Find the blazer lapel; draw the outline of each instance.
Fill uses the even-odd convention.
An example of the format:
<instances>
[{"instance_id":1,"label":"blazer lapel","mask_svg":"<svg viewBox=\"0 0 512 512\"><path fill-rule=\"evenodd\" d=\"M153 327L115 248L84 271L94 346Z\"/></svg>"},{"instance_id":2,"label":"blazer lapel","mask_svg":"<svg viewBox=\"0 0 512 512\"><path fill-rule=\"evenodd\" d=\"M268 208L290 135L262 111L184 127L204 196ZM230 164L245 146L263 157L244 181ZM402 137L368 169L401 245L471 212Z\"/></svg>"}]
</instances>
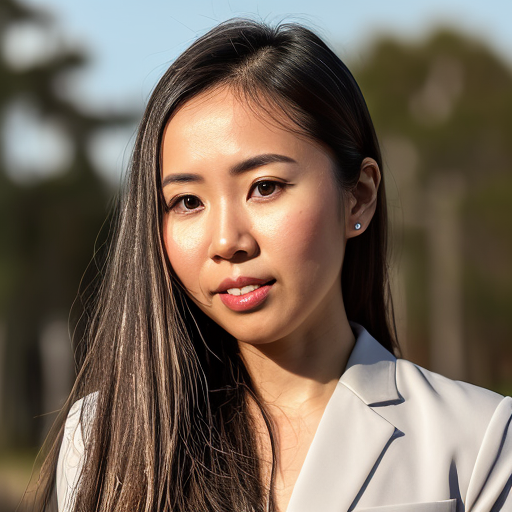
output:
<instances>
[{"instance_id":1,"label":"blazer lapel","mask_svg":"<svg viewBox=\"0 0 512 512\"><path fill-rule=\"evenodd\" d=\"M395 377L395 358L358 325L354 324L353 327L357 335L357 341L344 373L339 382L325 410L294 488L288 507L286 512L310 512L316 510L324 512L344 512L348 511L359 493L363 491L366 482L384 454L387 447L398 432L392 424L378 414L371 406L377 404L382 405L387 402L396 403L401 400L396 388Z\"/></svg>"}]
</instances>

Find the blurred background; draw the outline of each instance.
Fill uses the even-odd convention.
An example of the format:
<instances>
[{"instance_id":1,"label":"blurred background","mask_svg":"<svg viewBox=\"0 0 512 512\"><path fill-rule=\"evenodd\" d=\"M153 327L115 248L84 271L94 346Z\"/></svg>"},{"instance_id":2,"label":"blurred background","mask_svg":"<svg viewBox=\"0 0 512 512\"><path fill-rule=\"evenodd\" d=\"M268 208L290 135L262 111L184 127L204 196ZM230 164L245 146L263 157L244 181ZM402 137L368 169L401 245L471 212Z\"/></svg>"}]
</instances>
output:
<instances>
[{"instance_id":1,"label":"blurred background","mask_svg":"<svg viewBox=\"0 0 512 512\"><path fill-rule=\"evenodd\" d=\"M172 60L199 35L221 21L238 15L274 22L285 20L302 22L320 33L349 65L365 94L383 149L391 222L393 288L399 335L405 356L427 368L507 394L512 394L512 45L511 1L371 1L233 0L176 2L169 0L87 0L0 0L0 511L13 510L29 480L35 456L72 383L75 372L70 338L73 322L70 311L84 272L104 238L98 236L127 165L137 123L151 89Z\"/></svg>"}]
</instances>

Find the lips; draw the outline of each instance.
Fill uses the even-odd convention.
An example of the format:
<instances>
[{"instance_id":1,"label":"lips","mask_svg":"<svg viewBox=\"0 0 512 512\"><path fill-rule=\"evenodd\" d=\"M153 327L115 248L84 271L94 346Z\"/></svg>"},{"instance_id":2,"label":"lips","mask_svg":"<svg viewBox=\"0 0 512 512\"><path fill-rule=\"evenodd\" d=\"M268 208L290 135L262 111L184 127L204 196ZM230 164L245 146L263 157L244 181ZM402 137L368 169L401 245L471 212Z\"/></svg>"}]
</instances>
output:
<instances>
[{"instance_id":1,"label":"lips","mask_svg":"<svg viewBox=\"0 0 512 512\"><path fill-rule=\"evenodd\" d=\"M239 289L243 288L247 286L256 285L262 285L266 284L272 280L274 280L270 278L266 279L261 279L250 277L241 276L235 279L228 278L222 281L218 288L213 293L226 293L230 289L239 288Z\"/></svg>"},{"instance_id":2,"label":"lips","mask_svg":"<svg viewBox=\"0 0 512 512\"><path fill-rule=\"evenodd\" d=\"M240 277L236 279L225 279L214 293L219 294L220 299L225 306L234 311L249 311L261 305L267 298L275 282L275 279L260 279L248 277Z\"/></svg>"}]
</instances>

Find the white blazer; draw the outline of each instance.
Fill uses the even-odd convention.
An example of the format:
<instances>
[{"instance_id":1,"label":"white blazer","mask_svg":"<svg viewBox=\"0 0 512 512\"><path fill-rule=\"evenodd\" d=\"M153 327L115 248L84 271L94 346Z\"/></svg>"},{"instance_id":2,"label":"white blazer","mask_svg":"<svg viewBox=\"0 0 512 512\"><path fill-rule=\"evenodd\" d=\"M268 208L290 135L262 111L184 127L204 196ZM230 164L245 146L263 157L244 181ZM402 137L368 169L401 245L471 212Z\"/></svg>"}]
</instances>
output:
<instances>
[{"instance_id":1,"label":"white blazer","mask_svg":"<svg viewBox=\"0 0 512 512\"><path fill-rule=\"evenodd\" d=\"M357 340L345 370L325 410L292 493L287 512L360 512L373 510L381 512L512 512L512 399L466 383L453 381L401 359L397 359L375 340L360 325L352 324ZM72 493L78 483L84 447L79 419L83 403L83 399L74 405L68 417L57 470L57 488L59 512L71 511ZM89 402L93 411L93 396Z\"/></svg>"}]
</instances>

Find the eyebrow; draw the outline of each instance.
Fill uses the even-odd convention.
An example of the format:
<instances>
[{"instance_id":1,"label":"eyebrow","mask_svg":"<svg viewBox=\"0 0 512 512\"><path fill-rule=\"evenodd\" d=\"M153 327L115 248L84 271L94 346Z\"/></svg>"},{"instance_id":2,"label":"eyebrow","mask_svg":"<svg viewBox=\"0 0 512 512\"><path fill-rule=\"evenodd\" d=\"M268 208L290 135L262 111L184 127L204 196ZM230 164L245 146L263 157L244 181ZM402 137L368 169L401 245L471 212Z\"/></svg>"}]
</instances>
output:
<instances>
[{"instance_id":1,"label":"eyebrow","mask_svg":"<svg viewBox=\"0 0 512 512\"><path fill-rule=\"evenodd\" d=\"M232 167L229 172L231 176L236 176L248 171L273 163L297 163L295 160L288 156L277 154L263 154L252 157L241 162ZM192 173L174 173L166 176L162 182L162 188L171 183L181 183L202 182L205 180L201 175Z\"/></svg>"}]
</instances>

